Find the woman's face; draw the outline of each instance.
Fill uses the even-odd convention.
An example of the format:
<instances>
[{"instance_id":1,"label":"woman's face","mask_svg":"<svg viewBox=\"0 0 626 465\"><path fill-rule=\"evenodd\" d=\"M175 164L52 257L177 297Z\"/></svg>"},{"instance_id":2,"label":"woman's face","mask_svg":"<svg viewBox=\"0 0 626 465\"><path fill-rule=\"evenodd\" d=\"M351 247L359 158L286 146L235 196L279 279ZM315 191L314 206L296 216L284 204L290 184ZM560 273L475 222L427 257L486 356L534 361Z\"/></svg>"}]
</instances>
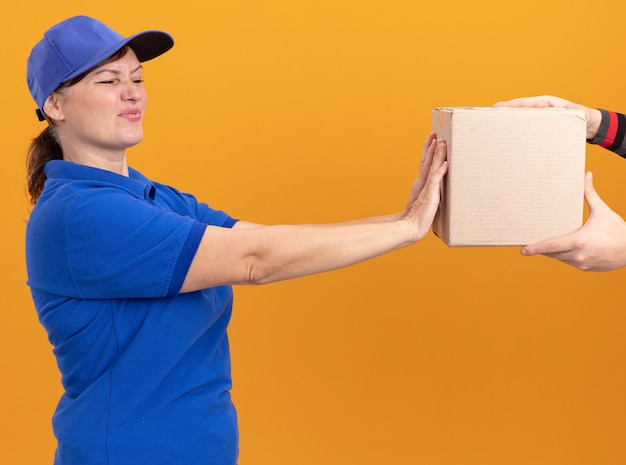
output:
<instances>
[{"instance_id":1,"label":"woman's face","mask_svg":"<svg viewBox=\"0 0 626 465\"><path fill-rule=\"evenodd\" d=\"M122 58L103 65L93 70L77 83L55 94L58 98L56 108L58 112L51 112L53 119L57 120L56 127L64 153L87 150L101 152L106 151L119 152L140 142L143 137L142 121L147 103L147 95L143 86L141 65L133 51L129 50Z\"/></svg>"}]
</instances>

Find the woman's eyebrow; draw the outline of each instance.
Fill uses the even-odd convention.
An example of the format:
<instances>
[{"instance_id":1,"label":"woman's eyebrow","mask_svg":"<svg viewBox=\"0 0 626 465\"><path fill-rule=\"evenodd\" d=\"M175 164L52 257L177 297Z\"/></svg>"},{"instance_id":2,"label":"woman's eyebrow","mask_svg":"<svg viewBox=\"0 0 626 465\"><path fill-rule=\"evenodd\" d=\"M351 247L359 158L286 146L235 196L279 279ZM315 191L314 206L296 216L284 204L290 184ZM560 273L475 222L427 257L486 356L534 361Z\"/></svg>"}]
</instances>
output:
<instances>
[{"instance_id":1,"label":"woman's eyebrow","mask_svg":"<svg viewBox=\"0 0 626 465\"><path fill-rule=\"evenodd\" d=\"M108 72L111 73L117 74L121 74L121 70L107 68L103 68L96 71L95 72L96 75ZM140 70L144 67L140 64L140 65L131 71L131 74L136 72Z\"/></svg>"}]
</instances>

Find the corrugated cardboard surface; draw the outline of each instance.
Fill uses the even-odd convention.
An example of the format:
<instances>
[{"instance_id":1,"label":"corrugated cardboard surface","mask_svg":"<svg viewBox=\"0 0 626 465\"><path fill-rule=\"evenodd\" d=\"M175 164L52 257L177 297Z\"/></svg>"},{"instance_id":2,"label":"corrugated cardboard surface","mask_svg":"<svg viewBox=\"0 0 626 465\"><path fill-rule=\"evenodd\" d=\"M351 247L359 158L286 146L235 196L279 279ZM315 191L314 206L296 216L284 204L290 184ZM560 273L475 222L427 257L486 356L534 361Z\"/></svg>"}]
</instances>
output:
<instances>
[{"instance_id":1,"label":"corrugated cardboard surface","mask_svg":"<svg viewBox=\"0 0 626 465\"><path fill-rule=\"evenodd\" d=\"M488 107L466 108L435 108L432 113L432 127L437 136L447 141L449 169L444 184L441 206L433 227L436 234L449 246L512 246L523 245L572 231L582 225L586 124L584 111L555 108L496 108Z\"/></svg>"}]
</instances>

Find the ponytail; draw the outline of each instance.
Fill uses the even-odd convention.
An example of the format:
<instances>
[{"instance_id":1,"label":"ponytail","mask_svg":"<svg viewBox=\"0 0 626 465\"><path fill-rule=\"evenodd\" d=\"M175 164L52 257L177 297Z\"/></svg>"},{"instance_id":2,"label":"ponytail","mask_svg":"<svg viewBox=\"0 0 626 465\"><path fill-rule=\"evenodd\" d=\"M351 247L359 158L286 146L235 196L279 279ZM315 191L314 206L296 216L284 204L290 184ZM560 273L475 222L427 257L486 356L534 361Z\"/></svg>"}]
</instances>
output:
<instances>
[{"instance_id":1,"label":"ponytail","mask_svg":"<svg viewBox=\"0 0 626 465\"><path fill-rule=\"evenodd\" d=\"M63 159L63 155L61 147L54 133L54 129L50 125L42 131L38 137L34 139L28 148L26 161L27 163L27 187L31 204L35 205L43 189L46 178L44 171L44 167L48 161L53 160Z\"/></svg>"}]
</instances>

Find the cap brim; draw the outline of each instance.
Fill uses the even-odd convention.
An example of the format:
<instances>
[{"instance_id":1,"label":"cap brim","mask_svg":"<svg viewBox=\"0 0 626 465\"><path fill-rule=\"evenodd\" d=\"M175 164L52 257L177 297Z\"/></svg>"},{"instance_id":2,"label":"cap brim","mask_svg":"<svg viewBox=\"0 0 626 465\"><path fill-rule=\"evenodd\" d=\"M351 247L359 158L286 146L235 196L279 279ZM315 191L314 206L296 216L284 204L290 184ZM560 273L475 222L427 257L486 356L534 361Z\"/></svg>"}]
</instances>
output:
<instances>
[{"instance_id":1,"label":"cap brim","mask_svg":"<svg viewBox=\"0 0 626 465\"><path fill-rule=\"evenodd\" d=\"M127 44L135 53L139 61L144 62L157 57L172 48L174 44L173 38L168 34L162 31L150 30L135 34L127 38L121 40L111 45L74 70L69 75L64 78L62 82L65 82L82 74L97 66L115 53Z\"/></svg>"},{"instance_id":2,"label":"cap brim","mask_svg":"<svg viewBox=\"0 0 626 465\"><path fill-rule=\"evenodd\" d=\"M153 59L166 52L173 47L174 43L173 38L165 32L152 30L153 31L146 31L130 37L127 43L135 52L139 61L144 62Z\"/></svg>"}]
</instances>

